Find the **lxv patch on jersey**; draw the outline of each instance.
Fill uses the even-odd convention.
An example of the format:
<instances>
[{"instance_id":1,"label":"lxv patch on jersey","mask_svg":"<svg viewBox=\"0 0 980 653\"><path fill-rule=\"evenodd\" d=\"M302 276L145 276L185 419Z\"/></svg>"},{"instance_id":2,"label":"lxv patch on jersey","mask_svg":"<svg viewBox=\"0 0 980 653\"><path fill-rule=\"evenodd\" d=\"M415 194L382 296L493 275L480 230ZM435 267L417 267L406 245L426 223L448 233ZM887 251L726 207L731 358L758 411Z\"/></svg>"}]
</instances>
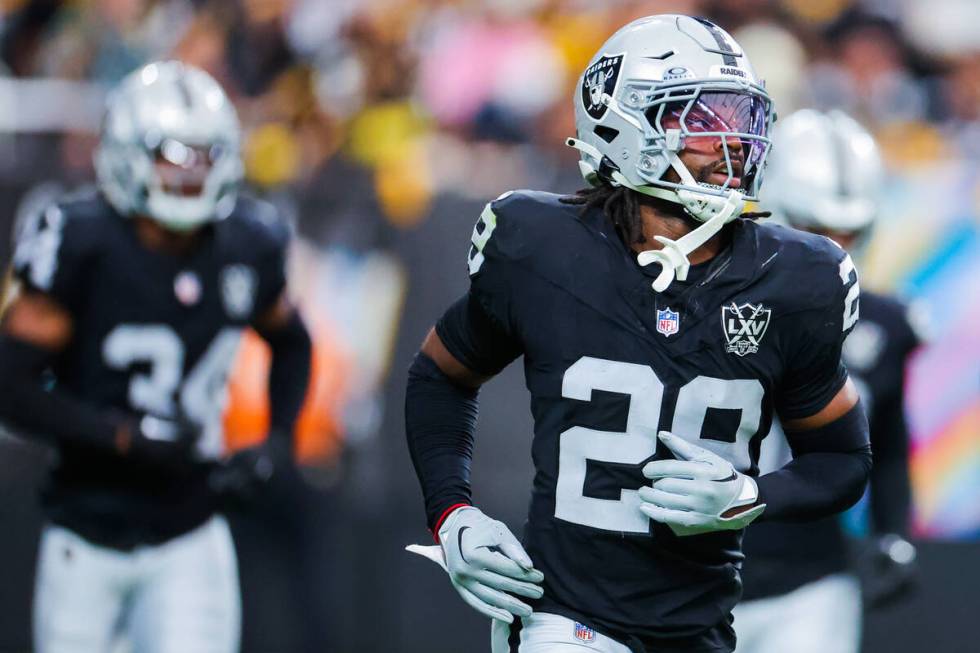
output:
<instances>
[{"instance_id":1,"label":"lxv patch on jersey","mask_svg":"<svg viewBox=\"0 0 980 653\"><path fill-rule=\"evenodd\" d=\"M758 352L760 343L767 330L771 314L771 309L766 309L761 303L757 305L746 303L739 306L733 302L727 306L722 306L722 323L724 335L727 341L726 352L735 354L741 357Z\"/></svg>"}]
</instances>

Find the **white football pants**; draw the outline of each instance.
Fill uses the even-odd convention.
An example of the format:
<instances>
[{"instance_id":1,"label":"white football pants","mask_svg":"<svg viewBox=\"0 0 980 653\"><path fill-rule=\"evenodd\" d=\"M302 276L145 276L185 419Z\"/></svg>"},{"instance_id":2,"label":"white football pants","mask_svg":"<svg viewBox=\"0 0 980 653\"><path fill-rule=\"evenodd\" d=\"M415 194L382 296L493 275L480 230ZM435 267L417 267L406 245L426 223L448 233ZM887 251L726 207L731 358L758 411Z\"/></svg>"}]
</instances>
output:
<instances>
[{"instance_id":1,"label":"white football pants","mask_svg":"<svg viewBox=\"0 0 980 653\"><path fill-rule=\"evenodd\" d=\"M574 620L562 616L535 611L529 618L521 619L522 627L519 634L519 644L512 648L509 642L511 625L496 620L492 620L491 645L491 653L630 653L630 648L606 636L576 624Z\"/></svg>"},{"instance_id":2,"label":"white football pants","mask_svg":"<svg viewBox=\"0 0 980 653\"><path fill-rule=\"evenodd\" d=\"M734 626L737 636L737 653L858 653L860 644L862 613L862 607L859 583L852 575L840 573L832 575L805 585L785 595L740 603L734 610Z\"/></svg>"},{"instance_id":3,"label":"white football pants","mask_svg":"<svg viewBox=\"0 0 980 653\"><path fill-rule=\"evenodd\" d=\"M51 524L45 527L41 540L34 594L34 637L36 653L108 653L123 639L133 653L237 653L239 646L241 610L236 558L229 527L224 517L215 516L197 529L160 545L139 547L129 553L95 545L66 529Z\"/></svg>"}]
</instances>

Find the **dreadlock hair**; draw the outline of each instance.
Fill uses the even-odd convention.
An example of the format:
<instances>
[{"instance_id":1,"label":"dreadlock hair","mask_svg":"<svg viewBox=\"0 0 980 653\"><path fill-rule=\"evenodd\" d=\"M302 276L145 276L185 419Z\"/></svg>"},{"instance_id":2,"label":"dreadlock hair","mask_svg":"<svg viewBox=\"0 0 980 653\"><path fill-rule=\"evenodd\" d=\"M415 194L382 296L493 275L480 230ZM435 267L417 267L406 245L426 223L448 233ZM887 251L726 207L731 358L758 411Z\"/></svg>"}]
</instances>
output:
<instances>
[{"instance_id":1,"label":"dreadlock hair","mask_svg":"<svg viewBox=\"0 0 980 653\"><path fill-rule=\"evenodd\" d=\"M642 195L622 186L613 186L607 183L577 190L574 195L564 196L559 201L565 204L582 206L582 213L598 208L611 220L618 236L628 246L634 243L643 243L647 241L643 233L643 227L640 209Z\"/></svg>"},{"instance_id":2,"label":"dreadlock hair","mask_svg":"<svg viewBox=\"0 0 980 653\"><path fill-rule=\"evenodd\" d=\"M573 194L561 197L559 201L565 204L582 206L582 213L599 207L611 221L622 242L628 246L637 243L645 243L641 210L641 206L647 206L667 214L677 215L688 220L694 221L678 204L662 199L645 195L623 186L614 186L604 181L598 185L580 189ZM771 212L744 212L737 217L752 220L771 216Z\"/></svg>"}]
</instances>

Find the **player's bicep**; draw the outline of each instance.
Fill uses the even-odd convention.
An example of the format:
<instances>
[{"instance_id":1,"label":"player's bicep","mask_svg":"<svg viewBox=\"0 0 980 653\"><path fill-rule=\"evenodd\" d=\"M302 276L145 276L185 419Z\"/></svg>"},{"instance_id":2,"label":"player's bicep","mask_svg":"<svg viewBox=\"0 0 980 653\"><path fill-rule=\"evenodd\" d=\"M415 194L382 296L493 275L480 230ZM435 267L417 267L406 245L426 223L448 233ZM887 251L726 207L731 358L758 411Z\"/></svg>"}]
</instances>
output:
<instances>
[{"instance_id":1,"label":"player's bicep","mask_svg":"<svg viewBox=\"0 0 980 653\"><path fill-rule=\"evenodd\" d=\"M261 311L252 321L251 325L259 334L274 332L284 328L289 322L293 314L296 310L289 298L286 291L283 289L275 300L266 308Z\"/></svg>"},{"instance_id":2,"label":"player's bicep","mask_svg":"<svg viewBox=\"0 0 980 653\"><path fill-rule=\"evenodd\" d=\"M467 387L478 387L491 378L489 375L481 374L470 369L456 358L447 348L433 326L428 333L421 347L420 351L431 359L447 377L457 384Z\"/></svg>"},{"instance_id":3,"label":"player's bicep","mask_svg":"<svg viewBox=\"0 0 980 653\"><path fill-rule=\"evenodd\" d=\"M70 312L48 294L28 289L22 289L10 302L4 314L0 330L3 334L50 351L61 351L66 347L72 336L73 322Z\"/></svg>"},{"instance_id":4,"label":"player's bicep","mask_svg":"<svg viewBox=\"0 0 980 653\"><path fill-rule=\"evenodd\" d=\"M801 431L817 429L838 419L847 413L858 403L859 397L858 391L852 381L848 378L840 389L827 404L812 415L793 419L783 419L783 428L788 431Z\"/></svg>"}]
</instances>

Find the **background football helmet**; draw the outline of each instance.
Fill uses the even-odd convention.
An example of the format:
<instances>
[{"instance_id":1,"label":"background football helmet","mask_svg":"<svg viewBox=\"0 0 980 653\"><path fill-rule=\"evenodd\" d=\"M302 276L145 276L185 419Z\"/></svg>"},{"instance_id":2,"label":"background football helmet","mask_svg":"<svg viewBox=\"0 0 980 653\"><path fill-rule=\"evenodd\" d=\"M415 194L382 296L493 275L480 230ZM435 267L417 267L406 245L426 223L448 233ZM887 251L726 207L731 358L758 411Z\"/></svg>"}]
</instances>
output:
<instances>
[{"instance_id":1,"label":"background football helmet","mask_svg":"<svg viewBox=\"0 0 980 653\"><path fill-rule=\"evenodd\" d=\"M865 233L876 218L883 173L883 166L878 148L872 135L852 118L840 111L822 112L806 109L792 114L777 125L773 138L775 146L769 166L769 181L765 198L769 206L795 228L844 233Z\"/></svg>"},{"instance_id":2,"label":"background football helmet","mask_svg":"<svg viewBox=\"0 0 980 653\"><path fill-rule=\"evenodd\" d=\"M181 231L193 229L207 222L225 217L233 208L243 169L239 152L241 130L235 109L218 83L202 70L174 61L151 63L129 75L109 94L100 143L94 155L98 184L107 199L123 215L144 214L171 229Z\"/></svg>"}]
</instances>

